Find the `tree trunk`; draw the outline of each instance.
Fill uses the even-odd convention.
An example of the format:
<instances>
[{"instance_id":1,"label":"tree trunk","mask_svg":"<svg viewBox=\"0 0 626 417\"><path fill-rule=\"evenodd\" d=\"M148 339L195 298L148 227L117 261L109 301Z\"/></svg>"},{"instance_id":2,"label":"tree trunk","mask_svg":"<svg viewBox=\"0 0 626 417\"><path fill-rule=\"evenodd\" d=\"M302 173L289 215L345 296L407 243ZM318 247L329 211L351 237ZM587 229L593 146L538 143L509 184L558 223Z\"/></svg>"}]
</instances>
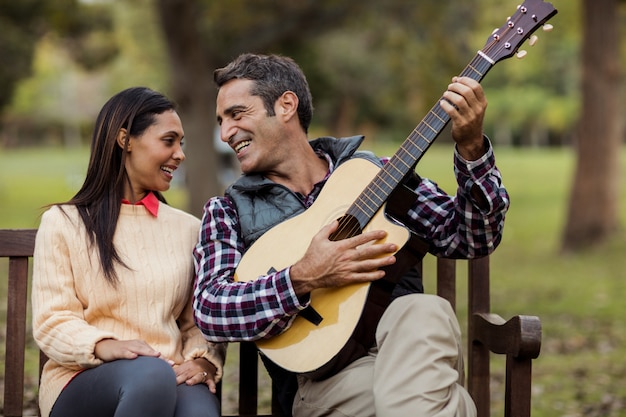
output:
<instances>
[{"instance_id":1,"label":"tree trunk","mask_svg":"<svg viewBox=\"0 0 626 417\"><path fill-rule=\"evenodd\" d=\"M215 66L207 55L197 21L199 14L196 9L196 2L185 0L158 0L156 3L161 21L170 63L172 90L172 98L176 101L185 133L185 148L186 160L184 164L186 175L186 184L189 195L186 210L197 216L201 216L203 207L208 198L222 193L223 189L219 181L219 166L213 139L215 124L215 102L216 92L213 81L212 70Z\"/></svg>"},{"instance_id":2,"label":"tree trunk","mask_svg":"<svg viewBox=\"0 0 626 417\"><path fill-rule=\"evenodd\" d=\"M619 231L619 213L618 208L620 185L620 155L623 132L621 108L621 83L618 0L583 0L582 73L582 106L577 133L577 161L566 226L563 237L562 246L563 251L576 251L604 242Z\"/></svg>"}]
</instances>

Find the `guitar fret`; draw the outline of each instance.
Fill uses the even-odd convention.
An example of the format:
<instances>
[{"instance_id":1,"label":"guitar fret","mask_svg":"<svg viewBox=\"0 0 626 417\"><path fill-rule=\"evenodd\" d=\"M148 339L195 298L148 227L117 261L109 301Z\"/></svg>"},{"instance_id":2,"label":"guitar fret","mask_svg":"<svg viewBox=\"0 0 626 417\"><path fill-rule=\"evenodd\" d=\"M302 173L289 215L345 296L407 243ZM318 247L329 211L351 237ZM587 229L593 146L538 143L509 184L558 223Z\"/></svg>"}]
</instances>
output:
<instances>
[{"instance_id":1,"label":"guitar fret","mask_svg":"<svg viewBox=\"0 0 626 417\"><path fill-rule=\"evenodd\" d=\"M350 210L348 210L348 214L352 215L358 222L362 229L366 226L370 219L377 210L374 210L366 205L365 207L361 207L358 203L362 200L358 199L360 200L355 201Z\"/></svg>"},{"instance_id":2,"label":"guitar fret","mask_svg":"<svg viewBox=\"0 0 626 417\"><path fill-rule=\"evenodd\" d=\"M470 64L469 66L468 64L468 69L471 70L477 74L479 78L482 78L483 74L477 69Z\"/></svg>"},{"instance_id":3,"label":"guitar fret","mask_svg":"<svg viewBox=\"0 0 626 417\"><path fill-rule=\"evenodd\" d=\"M381 194L387 196L389 195L408 171L403 171L393 164L396 159L394 161L390 160L383 168L381 173L371 182L355 203L353 207L347 212L357 218L362 225L367 224L367 222L378 210L387 198L381 198ZM396 170L400 175L396 176L388 170ZM411 168L406 162L400 159L400 160L407 168Z\"/></svg>"},{"instance_id":4,"label":"guitar fret","mask_svg":"<svg viewBox=\"0 0 626 417\"><path fill-rule=\"evenodd\" d=\"M395 186L395 184L393 185L389 182L385 181L384 177L380 177L380 181L375 181L371 183L376 186L379 190L384 192L387 193L391 192ZM384 200L379 197L379 201L383 202Z\"/></svg>"},{"instance_id":5,"label":"guitar fret","mask_svg":"<svg viewBox=\"0 0 626 417\"><path fill-rule=\"evenodd\" d=\"M484 77L493 64L484 56L479 53L475 57L468 65L461 74L463 76L467 76L476 80L479 81Z\"/></svg>"},{"instance_id":6,"label":"guitar fret","mask_svg":"<svg viewBox=\"0 0 626 417\"><path fill-rule=\"evenodd\" d=\"M372 192L376 198L370 198L370 200L375 201L379 204L381 204L385 201L379 195L379 194L370 188L376 188L386 194L394 189L383 177L379 177L370 183L371 187L368 187Z\"/></svg>"},{"instance_id":7,"label":"guitar fret","mask_svg":"<svg viewBox=\"0 0 626 417\"><path fill-rule=\"evenodd\" d=\"M421 148L419 145L412 142L409 142L420 152L425 152L426 148ZM406 151L410 155L412 155L412 153L403 148L405 147L403 145L402 149ZM418 131L414 131L414 133L418 134L418 135L422 136ZM413 139L413 136L411 136L410 139ZM425 144L428 145L428 144L429 143Z\"/></svg>"},{"instance_id":8,"label":"guitar fret","mask_svg":"<svg viewBox=\"0 0 626 417\"><path fill-rule=\"evenodd\" d=\"M414 137L417 136L422 136L420 132L416 131L414 131L412 135L409 137L408 141L408 145L412 145L413 150L412 148L411 150L407 149L404 145L401 149L404 154L410 156L408 157L413 158L413 155L416 154L423 153L424 149L418 143L414 143L412 139L421 139L418 137ZM413 165L412 163L408 165Z\"/></svg>"},{"instance_id":9,"label":"guitar fret","mask_svg":"<svg viewBox=\"0 0 626 417\"><path fill-rule=\"evenodd\" d=\"M421 137L424 140L428 142L428 145L430 145L430 143L429 138L422 134L423 133L418 132L418 133ZM425 152L425 148L424 150L421 151L424 152Z\"/></svg>"},{"instance_id":10,"label":"guitar fret","mask_svg":"<svg viewBox=\"0 0 626 417\"><path fill-rule=\"evenodd\" d=\"M423 122L423 124L429 128L431 130L433 131L431 132L437 133L437 130L428 124L429 123Z\"/></svg>"},{"instance_id":11,"label":"guitar fret","mask_svg":"<svg viewBox=\"0 0 626 417\"><path fill-rule=\"evenodd\" d=\"M395 161L399 159L397 158L393 158L383 167L383 171L386 172L393 168L394 169L403 176L404 176L405 172L397 167L395 165ZM406 163L400 159L400 161L404 163L406 166ZM394 176L389 171L389 175Z\"/></svg>"},{"instance_id":12,"label":"guitar fret","mask_svg":"<svg viewBox=\"0 0 626 417\"><path fill-rule=\"evenodd\" d=\"M442 123L447 123L447 121L445 120L437 114L435 113L433 113L438 120Z\"/></svg>"},{"instance_id":13,"label":"guitar fret","mask_svg":"<svg viewBox=\"0 0 626 417\"><path fill-rule=\"evenodd\" d=\"M403 163L403 166L404 164L406 168L411 168L411 165L410 165L401 158L398 158L399 161ZM402 171L396 168L399 172L403 172ZM389 163L393 162L390 159ZM408 151L405 151L405 153L408 153Z\"/></svg>"},{"instance_id":14,"label":"guitar fret","mask_svg":"<svg viewBox=\"0 0 626 417\"><path fill-rule=\"evenodd\" d=\"M357 201L361 201L365 207L369 208L369 212L375 213L377 204L381 203L372 198L372 194L364 193L362 195ZM366 201L365 200L366 197L373 205L371 205Z\"/></svg>"},{"instance_id":15,"label":"guitar fret","mask_svg":"<svg viewBox=\"0 0 626 417\"><path fill-rule=\"evenodd\" d=\"M390 160L391 161L389 162L398 160L404 165L404 169L400 170L401 169L397 169L400 171L404 174L406 170L411 168L412 166L412 156L410 151L404 149L401 153L397 153L395 157Z\"/></svg>"},{"instance_id":16,"label":"guitar fret","mask_svg":"<svg viewBox=\"0 0 626 417\"><path fill-rule=\"evenodd\" d=\"M401 158L397 158L399 161L403 163L406 168L411 168L411 165L404 161L405 160ZM411 153L405 149L404 148L402 153L405 155L407 155L411 156ZM401 170L397 168L396 168L399 172Z\"/></svg>"}]
</instances>

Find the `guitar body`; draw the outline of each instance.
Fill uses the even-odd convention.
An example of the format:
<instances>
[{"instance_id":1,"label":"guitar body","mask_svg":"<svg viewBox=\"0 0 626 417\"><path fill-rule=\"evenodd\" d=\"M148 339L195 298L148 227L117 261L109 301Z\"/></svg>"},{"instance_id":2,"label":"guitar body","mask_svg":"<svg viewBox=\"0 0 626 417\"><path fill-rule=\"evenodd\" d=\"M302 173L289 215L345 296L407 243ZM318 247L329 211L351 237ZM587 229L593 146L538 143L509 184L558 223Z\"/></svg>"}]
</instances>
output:
<instances>
[{"instance_id":1,"label":"guitar body","mask_svg":"<svg viewBox=\"0 0 626 417\"><path fill-rule=\"evenodd\" d=\"M271 269L280 270L293 264L303 257L313 237L324 226L344 215L350 205L378 172L380 168L367 160L356 158L341 164L328 180L314 204L304 212L275 226L258 239L246 252L236 270L235 279L239 281L248 281L267 274ZM319 369L338 355L357 326L368 297L370 283L360 283L339 288L319 289L311 292L311 306L324 318L317 326L301 316L296 317L288 330L277 336L256 342L258 348L271 360L285 369L299 373L307 373ZM410 238L409 231L403 226L387 218L383 207L371 220L364 230L386 230L388 234L385 240L394 243L401 249Z\"/></svg>"}]
</instances>

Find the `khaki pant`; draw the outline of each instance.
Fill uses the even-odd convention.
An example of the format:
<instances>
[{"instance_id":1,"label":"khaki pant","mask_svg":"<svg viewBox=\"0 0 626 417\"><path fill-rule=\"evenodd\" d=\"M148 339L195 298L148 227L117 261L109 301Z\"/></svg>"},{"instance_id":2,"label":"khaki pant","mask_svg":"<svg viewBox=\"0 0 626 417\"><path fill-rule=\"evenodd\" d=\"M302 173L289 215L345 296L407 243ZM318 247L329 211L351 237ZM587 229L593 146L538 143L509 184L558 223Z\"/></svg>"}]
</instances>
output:
<instances>
[{"instance_id":1,"label":"khaki pant","mask_svg":"<svg viewBox=\"0 0 626 417\"><path fill-rule=\"evenodd\" d=\"M355 417L406 417L447 416L470 417L476 416L476 408L469 394L462 385L464 380L460 329L455 315L449 303L444 299L437 296L424 294L413 294L398 297L387 309L380 322L376 332L377 348L372 350L369 355L356 361L334 376L323 381L314 382L304 377L299 377L299 389L294 402L293 413L295 417L346 416Z\"/></svg>"}]
</instances>

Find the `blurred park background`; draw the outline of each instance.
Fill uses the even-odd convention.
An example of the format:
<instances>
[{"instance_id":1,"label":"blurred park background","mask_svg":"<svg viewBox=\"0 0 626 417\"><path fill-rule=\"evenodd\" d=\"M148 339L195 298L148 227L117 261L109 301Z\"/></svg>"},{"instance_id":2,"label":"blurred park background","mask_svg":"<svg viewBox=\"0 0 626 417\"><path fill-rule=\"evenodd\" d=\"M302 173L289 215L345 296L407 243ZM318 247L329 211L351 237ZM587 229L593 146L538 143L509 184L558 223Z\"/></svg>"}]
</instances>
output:
<instances>
[{"instance_id":1,"label":"blurred park background","mask_svg":"<svg viewBox=\"0 0 626 417\"><path fill-rule=\"evenodd\" d=\"M310 136L366 134L365 147L390 156L436 102L449 83L486 43L490 33L515 12L519 0L384 0L54 0L0 0L0 167L0 228L36 228L44 205L69 199L83 183L91 131L97 113L108 97L129 86L142 85L164 92L178 103L186 134L186 161L167 197L171 204L200 216L204 202L238 174L232 159L215 140L215 92L211 72L242 52L279 53L294 57L308 76L316 109ZM534 365L532 416L626 416L626 309L625 252L626 190L623 180L624 149L624 85L626 0L553 0L559 13L549 21L553 31L537 31L539 39L523 59L510 58L497 64L482 82L489 101L484 132L490 137L512 201L502 244L492 257L492 309L506 318L516 314L539 315L543 325L542 353ZM448 192L456 191L452 169L452 144L444 133L418 164L418 172L435 180ZM503 378L494 362L494 415L501 415ZM27 400L36 396L35 350L31 340ZM236 380L227 374L226 388ZM435 291L426 279L427 291Z\"/></svg>"}]
</instances>

